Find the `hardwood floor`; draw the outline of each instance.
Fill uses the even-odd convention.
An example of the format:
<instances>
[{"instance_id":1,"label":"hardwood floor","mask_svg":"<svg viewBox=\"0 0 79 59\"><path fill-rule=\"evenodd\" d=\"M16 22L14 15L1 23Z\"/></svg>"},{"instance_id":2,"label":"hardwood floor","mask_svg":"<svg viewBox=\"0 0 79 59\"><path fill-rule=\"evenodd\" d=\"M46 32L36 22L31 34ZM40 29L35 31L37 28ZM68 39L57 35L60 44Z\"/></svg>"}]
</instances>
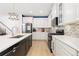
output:
<instances>
[{"instance_id":1,"label":"hardwood floor","mask_svg":"<svg viewBox=\"0 0 79 59\"><path fill-rule=\"evenodd\" d=\"M48 48L47 41L39 41L41 40L37 41L34 40L32 43L32 46L29 51L27 55L28 56L53 56L53 55Z\"/></svg>"}]
</instances>

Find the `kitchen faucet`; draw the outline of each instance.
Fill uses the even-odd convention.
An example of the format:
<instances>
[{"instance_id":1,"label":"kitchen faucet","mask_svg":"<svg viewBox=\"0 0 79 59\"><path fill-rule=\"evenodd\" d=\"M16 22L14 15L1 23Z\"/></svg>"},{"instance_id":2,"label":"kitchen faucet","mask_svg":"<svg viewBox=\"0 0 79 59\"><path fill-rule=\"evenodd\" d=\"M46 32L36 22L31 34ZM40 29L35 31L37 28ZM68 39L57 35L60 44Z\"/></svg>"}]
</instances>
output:
<instances>
[{"instance_id":1,"label":"kitchen faucet","mask_svg":"<svg viewBox=\"0 0 79 59\"><path fill-rule=\"evenodd\" d=\"M13 26L11 32L12 32L12 36L14 36L13 28L14 30Z\"/></svg>"},{"instance_id":2,"label":"kitchen faucet","mask_svg":"<svg viewBox=\"0 0 79 59\"><path fill-rule=\"evenodd\" d=\"M13 26L11 32L12 30L12 36L16 35L14 33L14 31L16 28L17 27Z\"/></svg>"}]
</instances>

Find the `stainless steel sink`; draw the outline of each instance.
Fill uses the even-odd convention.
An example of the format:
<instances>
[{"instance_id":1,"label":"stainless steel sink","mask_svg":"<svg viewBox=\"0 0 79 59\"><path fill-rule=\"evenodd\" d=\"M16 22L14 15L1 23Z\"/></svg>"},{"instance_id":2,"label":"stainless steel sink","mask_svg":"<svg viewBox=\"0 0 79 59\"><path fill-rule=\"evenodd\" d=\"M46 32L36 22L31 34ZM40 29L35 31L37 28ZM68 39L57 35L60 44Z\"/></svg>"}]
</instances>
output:
<instances>
[{"instance_id":1,"label":"stainless steel sink","mask_svg":"<svg viewBox=\"0 0 79 59\"><path fill-rule=\"evenodd\" d=\"M9 37L12 38L20 38L24 36L25 35L16 35L18 36Z\"/></svg>"}]
</instances>

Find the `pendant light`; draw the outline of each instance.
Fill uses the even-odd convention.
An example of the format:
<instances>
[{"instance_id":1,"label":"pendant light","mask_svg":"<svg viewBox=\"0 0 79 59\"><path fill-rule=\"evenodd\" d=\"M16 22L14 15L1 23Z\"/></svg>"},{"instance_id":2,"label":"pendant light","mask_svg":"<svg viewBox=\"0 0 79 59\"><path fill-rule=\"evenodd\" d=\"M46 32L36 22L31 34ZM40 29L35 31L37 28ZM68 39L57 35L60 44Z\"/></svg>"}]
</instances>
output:
<instances>
[{"instance_id":1,"label":"pendant light","mask_svg":"<svg viewBox=\"0 0 79 59\"><path fill-rule=\"evenodd\" d=\"M12 10L14 11L8 13L10 21L11 20L18 20L18 14L16 13L15 4L13 2L12 6Z\"/></svg>"}]
</instances>

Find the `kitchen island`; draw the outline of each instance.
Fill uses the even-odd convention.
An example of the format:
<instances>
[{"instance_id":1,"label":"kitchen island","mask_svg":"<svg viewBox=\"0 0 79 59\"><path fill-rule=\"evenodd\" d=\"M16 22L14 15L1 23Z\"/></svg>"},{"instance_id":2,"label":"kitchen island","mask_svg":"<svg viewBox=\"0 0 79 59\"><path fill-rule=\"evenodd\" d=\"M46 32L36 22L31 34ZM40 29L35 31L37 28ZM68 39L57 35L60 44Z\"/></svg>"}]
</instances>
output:
<instances>
[{"instance_id":1,"label":"kitchen island","mask_svg":"<svg viewBox=\"0 0 79 59\"><path fill-rule=\"evenodd\" d=\"M4 35L0 36L0 55L3 56L1 55L10 56L22 56L26 55L28 51L32 45L32 34L31 33L27 33L25 34L20 34L18 35L23 35L23 36L19 38L15 38L14 36L8 35ZM13 37L13 38L12 39L12 37ZM10 54L10 52L11 52L11 53Z\"/></svg>"}]
</instances>

